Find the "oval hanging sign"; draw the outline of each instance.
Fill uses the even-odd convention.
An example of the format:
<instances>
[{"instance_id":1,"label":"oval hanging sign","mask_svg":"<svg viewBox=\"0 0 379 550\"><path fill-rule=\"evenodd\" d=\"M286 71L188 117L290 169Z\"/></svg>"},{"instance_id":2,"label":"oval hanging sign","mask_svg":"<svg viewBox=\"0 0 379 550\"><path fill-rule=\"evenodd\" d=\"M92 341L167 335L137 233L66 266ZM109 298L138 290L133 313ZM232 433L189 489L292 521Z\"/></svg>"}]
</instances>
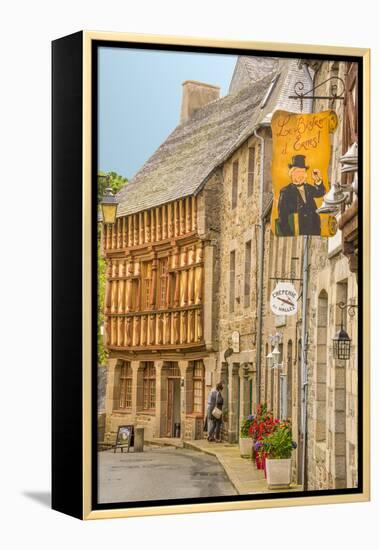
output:
<instances>
[{"instance_id":1,"label":"oval hanging sign","mask_svg":"<svg viewBox=\"0 0 379 550\"><path fill-rule=\"evenodd\" d=\"M298 302L298 293L295 288L293 284L288 282L278 282L271 294L270 301L270 305L272 312L276 315L286 315L288 316L297 314Z\"/></svg>"}]
</instances>

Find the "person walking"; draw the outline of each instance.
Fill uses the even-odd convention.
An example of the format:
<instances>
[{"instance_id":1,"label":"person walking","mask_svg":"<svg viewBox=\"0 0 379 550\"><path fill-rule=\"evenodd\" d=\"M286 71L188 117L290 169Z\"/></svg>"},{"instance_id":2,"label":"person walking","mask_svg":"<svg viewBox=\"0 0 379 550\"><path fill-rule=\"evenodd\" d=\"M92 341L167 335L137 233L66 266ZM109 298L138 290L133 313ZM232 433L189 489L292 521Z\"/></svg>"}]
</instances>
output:
<instances>
[{"instance_id":1,"label":"person walking","mask_svg":"<svg viewBox=\"0 0 379 550\"><path fill-rule=\"evenodd\" d=\"M224 400L221 392L223 389L223 385L220 381L216 386L209 394L208 399L207 419L208 433L208 441L212 441L221 442L222 409L223 408Z\"/></svg>"}]
</instances>

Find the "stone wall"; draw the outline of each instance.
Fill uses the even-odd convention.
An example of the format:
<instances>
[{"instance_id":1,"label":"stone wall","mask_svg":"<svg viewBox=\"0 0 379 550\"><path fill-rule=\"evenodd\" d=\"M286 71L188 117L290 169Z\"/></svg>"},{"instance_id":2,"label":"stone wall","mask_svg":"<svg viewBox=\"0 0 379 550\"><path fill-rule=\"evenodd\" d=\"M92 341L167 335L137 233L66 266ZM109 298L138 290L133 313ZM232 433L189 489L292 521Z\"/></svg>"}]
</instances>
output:
<instances>
[{"instance_id":1,"label":"stone wall","mask_svg":"<svg viewBox=\"0 0 379 550\"><path fill-rule=\"evenodd\" d=\"M347 258L342 253L341 231L336 236L319 246L311 244L311 265L317 265L317 271L311 279L309 333L311 337L309 359L309 442L308 460L309 468L309 488L332 488L355 487L357 483L357 441L358 405L357 395L358 387L357 354L357 309L353 310L354 316L350 317L345 310L341 310L337 304L341 301L345 303L358 303L356 275L350 271ZM320 294L324 291L327 295L328 311L326 338L326 372L320 375L324 377L326 410L324 416L317 417L318 390L321 380L318 372L319 364L317 356L324 341L317 341L317 306ZM342 101L317 100L314 107L315 111L333 108L338 115L340 124L333 137L333 151L330 174L331 182L341 182L341 167L339 161L342 152L342 118L344 105ZM350 361L340 361L333 359L332 338L340 327L342 322L352 340ZM322 63L316 74L315 83L323 82L332 75L344 79L345 64L328 61ZM325 425L325 438L318 438L318 424L321 420ZM319 89L320 95L329 95L332 82Z\"/></svg>"}]
</instances>

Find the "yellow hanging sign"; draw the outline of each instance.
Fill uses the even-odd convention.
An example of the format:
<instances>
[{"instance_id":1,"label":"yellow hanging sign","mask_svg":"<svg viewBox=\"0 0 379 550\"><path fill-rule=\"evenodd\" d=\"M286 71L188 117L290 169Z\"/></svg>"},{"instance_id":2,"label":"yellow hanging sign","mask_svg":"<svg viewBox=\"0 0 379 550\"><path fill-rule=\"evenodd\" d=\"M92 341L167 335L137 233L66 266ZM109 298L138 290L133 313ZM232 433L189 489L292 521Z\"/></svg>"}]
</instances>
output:
<instances>
[{"instance_id":1,"label":"yellow hanging sign","mask_svg":"<svg viewBox=\"0 0 379 550\"><path fill-rule=\"evenodd\" d=\"M271 121L273 143L272 164L272 183L274 197L271 218L271 227L274 234L280 236L317 235L327 237L333 236L336 232L337 226L335 216L325 213L317 213L317 209L322 205L323 196L330 190L328 174L331 152L330 134L334 132L338 125L338 119L335 111L330 110L317 113L301 114L282 111L275 111Z\"/></svg>"}]
</instances>

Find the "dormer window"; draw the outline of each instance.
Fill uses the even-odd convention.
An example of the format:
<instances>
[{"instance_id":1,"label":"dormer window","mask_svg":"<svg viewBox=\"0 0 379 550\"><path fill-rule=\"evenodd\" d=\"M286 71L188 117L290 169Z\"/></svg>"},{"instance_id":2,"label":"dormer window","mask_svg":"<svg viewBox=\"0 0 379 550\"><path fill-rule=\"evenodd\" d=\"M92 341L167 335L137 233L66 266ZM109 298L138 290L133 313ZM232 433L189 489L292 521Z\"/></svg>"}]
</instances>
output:
<instances>
[{"instance_id":1,"label":"dormer window","mask_svg":"<svg viewBox=\"0 0 379 550\"><path fill-rule=\"evenodd\" d=\"M263 99L262 100L260 107L262 109L265 107L271 95L280 76L280 73L278 73L272 80L266 93Z\"/></svg>"}]
</instances>

